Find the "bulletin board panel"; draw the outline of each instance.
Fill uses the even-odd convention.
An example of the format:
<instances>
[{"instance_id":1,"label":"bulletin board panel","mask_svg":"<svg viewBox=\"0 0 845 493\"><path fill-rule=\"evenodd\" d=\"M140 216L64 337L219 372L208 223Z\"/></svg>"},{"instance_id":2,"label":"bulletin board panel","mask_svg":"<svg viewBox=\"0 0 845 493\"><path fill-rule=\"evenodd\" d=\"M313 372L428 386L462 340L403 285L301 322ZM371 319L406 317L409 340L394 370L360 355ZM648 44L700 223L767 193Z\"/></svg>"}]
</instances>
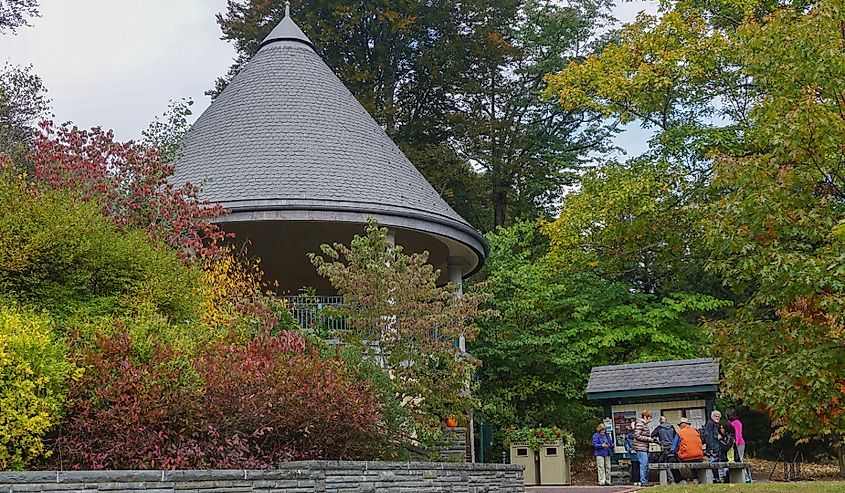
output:
<instances>
[{"instance_id":1,"label":"bulletin board panel","mask_svg":"<svg viewBox=\"0 0 845 493\"><path fill-rule=\"evenodd\" d=\"M623 405L612 405L611 409L613 425L614 452L620 454L625 453L624 446L624 436L627 432L627 427L631 421L639 417L642 411L647 410L652 413L652 420L649 424L652 431L659 423L659 417L663 411L671 425L677 425L681 417L686 415L694 427L698 428L704 424L706 403L705 399L694 399L696 400L673 401L660 401ZM656 452L660 452L660 446L652 443L649 450ZM702 420L700 426L698 422L700 418Z\"/></svg>"}]
</instances>

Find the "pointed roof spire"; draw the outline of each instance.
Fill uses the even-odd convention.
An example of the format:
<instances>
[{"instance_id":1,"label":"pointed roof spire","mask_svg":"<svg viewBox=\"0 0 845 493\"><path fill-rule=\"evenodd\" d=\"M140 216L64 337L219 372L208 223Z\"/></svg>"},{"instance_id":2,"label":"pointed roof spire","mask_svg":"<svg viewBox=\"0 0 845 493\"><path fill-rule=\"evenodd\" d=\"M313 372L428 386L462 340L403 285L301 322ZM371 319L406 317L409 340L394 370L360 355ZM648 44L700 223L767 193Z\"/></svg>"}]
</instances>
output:
<instances>
[{"instance_id":1,"label":"pointed roof spire","mask_svg":"<svg viewBox=\"0 0 845 493\"><path fill-rule=\"evenodd\" d=\"M310 40L291 18L290 13L290 0L285 0L285 16L263 41L260 47L279 41L290 41L302 43L314 49L314 45Z\"/></svg>"}]
</instances>

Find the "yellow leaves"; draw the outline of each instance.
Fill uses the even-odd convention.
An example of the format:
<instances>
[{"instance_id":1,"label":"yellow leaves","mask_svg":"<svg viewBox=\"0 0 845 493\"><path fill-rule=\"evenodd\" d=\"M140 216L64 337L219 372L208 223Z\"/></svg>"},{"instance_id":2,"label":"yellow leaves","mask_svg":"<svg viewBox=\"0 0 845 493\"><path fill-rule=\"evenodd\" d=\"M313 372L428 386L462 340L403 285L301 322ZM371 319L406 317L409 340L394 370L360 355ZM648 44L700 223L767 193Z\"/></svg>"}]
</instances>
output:
<instances>
[{"instance_id":1,"label":"yellow leaves","mask_svg":"<svg viewBox=\"0 0 845 493\"><path fill-rule=\"evenodd\" d=\"M602 112L606 116L616 115L624 123L640 117L648 122L650 114L665 111L667 100L672 104L680 99L695 100L694 90L706 90L701 87L709 80L719 76L718 69L728 49L727 39L722 33L709 29L706 20L695 12L681 12L672 11L659 18L641 13L635 22L624 26L619 35L619 41L609 45L597 56L591 55L578 64L574 62L558 73L548 75L546 97L555 97L566 109L587 108Z\"/></svg>"},{"instance_id":2,"label":"yellow leaves","mask_svg":"<svg viewBox=\"0 0 845 493\"><path fill-rule=\"evenodd\" d=\"M394 25L395 28L399 30L407 30L415 24L417 20L417 16L411 15L403 16L400 12L388 9L379 14L380 19L384 20Z\"/></svg>"},{"instance_id":3,"label":"yellow leaves","mask_svg":"<svg viewBox=\"0 0 845 493\"><path fill-rule=\"evenodd\" d=\"M50 320L45 316L0 306L0 469L23 469L34 459L48 456L50 452L45 450L41 437L56 424L61 411L65 391L64 382L79 375L80 371L67 361L63 344L53 338Z\"/></svg>"},{"instance_id":4,"label":"yellow leaves","mask_svg":"<svg viewBox=\"0 0 845 493\"><path fill-rule=\"evenodd\" d=\"M202 322L216 328L223 328L231 326L237 315L234 309L238 304L252 299L262 293L263 281L263 272L260 266L260 260L247 258L242 252L237 252L231 247L225 247L218 256L202 260L202 273L201 280L197 288L203 299Z\"/></svg>"}]
</instances>

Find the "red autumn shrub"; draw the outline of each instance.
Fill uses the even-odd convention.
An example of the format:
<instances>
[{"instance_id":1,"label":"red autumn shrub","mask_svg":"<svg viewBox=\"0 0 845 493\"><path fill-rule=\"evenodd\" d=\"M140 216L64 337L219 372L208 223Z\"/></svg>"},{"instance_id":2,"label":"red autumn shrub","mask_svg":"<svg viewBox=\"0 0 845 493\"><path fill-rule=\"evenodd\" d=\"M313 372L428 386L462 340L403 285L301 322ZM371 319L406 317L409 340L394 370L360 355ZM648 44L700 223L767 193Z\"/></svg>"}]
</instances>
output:
<instances>
[{"instance_id":1,"label":"red autumn shrub","mask_svg":"<svg viewBox=\"0 0 845 493\"><path fill-rule=\"evenodd\" d=\"M133 344L125 330L114 335L96 338L93 347L86 350L78 365L86 369L82 378L71 386L66 417L58 435L52 461L64 469L140 469L166 467L172 445L178 442L180 431L185 427L191 406L185 380L185 365L179 365L176 353L160 345L154 347L146 359L139 363L133 355Z\"/></svg>"},{"instance_id":2,"label":"red autumn shrub","mask_svg":"<svg viewBox=\"0 0 845 493\"><path fill-rule=\"evenodd\" d=\"M183 251L192 251L202 256L213 254L218 250L215 241L227 235L207 219L224 214L222 206L208 204L198 199L199 189L191 184L175 187L168 181L174 171L174 165L162 161L154 148L135 142L116 142L112 132L96 127L88 131L64 126L57 128L49 120L41 123L41 133L27 158L34 166L36 178L42 186L52 189L62 189L74 191L86 199L96 199L105 208L103 212L120 226L129 225L146 229L152 238L160 239Z\"/></svg>"},{"instance_id":3,"label":"red autumn shrub","mask_svg":"<svg viewBox=\"0 0 845 493\"><path fill-rule=\"evenodd\" d=\"M88 367L84 378L73 386L68 414L56 443L58 450L51 465L67 469L232 468L270 468L284 461L308 459L370 459L378 457L385 435L381 423L381 405L369 384L355 379L340 359L322 359L306 348L304 339L296 333L284 332L277 336L261 336L242 346L219 342L193 357L190 371L185 367L186 358L159 345L140 361L132 353L132 343L125 334L100 338L82 361Z\"/></svg>"},{"instance_id":4,"label":"red autumn shrub","mask_svg":"<svg viewBox=\"0 0 845 493\"><path fill-rule=\"evenodd\" d=\"M206 383L200 403L202 422L199 448L203 450L203 460L190 465L198 467L233 468L257 468L272 467L282 461L314 459L372 459L378 457L383 437L381 422L381 405L368 383L355 380L340 359L321 359L308 351L291 351L291 343L280 337L262 337L254 340L245 347L231 347L210 351L197 362L196 369ZM226 443L237 443L240 447L227 447Z\"/></svg>"}]
</instances>

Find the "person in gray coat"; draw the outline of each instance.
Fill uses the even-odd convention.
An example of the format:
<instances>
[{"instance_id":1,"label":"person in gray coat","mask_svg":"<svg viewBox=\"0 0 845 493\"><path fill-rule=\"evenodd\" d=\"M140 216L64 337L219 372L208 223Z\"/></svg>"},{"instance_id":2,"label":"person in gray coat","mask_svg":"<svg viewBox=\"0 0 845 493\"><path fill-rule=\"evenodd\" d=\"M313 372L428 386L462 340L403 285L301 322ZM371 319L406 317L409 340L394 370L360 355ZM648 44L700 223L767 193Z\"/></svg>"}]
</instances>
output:
<instances>
[{"instance_id":1,"label":"person in gray coat","mask_svg":"<svg viewBox=\"0 0 845 493\"><path fill-rule=\"evenodd\" d=\"M651 435L661 446L664 456L667 451L670 451L677 435L675 428L671 424L667 422L667 418L664 416L659 416L659 425L652 431Z\"/></svg>"}]
</instances>

